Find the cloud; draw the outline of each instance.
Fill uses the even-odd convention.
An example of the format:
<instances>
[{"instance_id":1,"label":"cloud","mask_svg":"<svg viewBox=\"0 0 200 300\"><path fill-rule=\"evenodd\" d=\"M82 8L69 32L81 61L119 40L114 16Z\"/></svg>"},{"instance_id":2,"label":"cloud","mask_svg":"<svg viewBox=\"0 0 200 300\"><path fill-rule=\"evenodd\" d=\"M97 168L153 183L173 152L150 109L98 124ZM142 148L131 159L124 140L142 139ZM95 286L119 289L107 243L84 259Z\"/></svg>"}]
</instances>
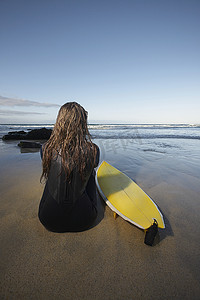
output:
<instances>
[{"instance_id":1,"label":"cloud","mask_svg":"<svg viewBox=\"0 0 200 300\"><path fill-rule=\"evenodd\" d=\"M61 105L50 103L46 103L34 101L21 99L10 98L6 97L0 96L0 106L20 106L27 107L31 106L38 107L58 107Z\"/></svg>"},{"instance_id":2,"label":"cloud","mask_svg":"<svg viewBox=\"0 0 200 300\"><path fill-rule=\"evenodd\" d=\"M12 115L16 115L14 116L19 115L24 115L22 116L29 115L42 115L46 113L34 112L26 112L22 111L10 110L0 110L0 115L8 115L6 116Z\"/></svg>"}]
</instances>

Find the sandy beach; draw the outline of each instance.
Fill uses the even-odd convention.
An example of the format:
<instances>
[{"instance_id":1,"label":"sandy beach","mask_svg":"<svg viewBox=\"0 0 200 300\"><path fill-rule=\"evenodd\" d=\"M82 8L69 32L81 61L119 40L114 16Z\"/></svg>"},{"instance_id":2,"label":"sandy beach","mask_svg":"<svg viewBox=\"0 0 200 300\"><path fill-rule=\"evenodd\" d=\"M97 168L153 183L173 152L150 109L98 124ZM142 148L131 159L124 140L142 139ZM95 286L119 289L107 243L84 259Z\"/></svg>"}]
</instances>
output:
<instances>
[{"instance_id":1,"label":"sandy beach","mask_svg":"<svg viewBox=\"0 0 200 300\"><path fill-rule=\"evenodd\" d=\"M146 144L136 143L123 144L123 141L95 140L101 149L101 160L106 160L132 178L155 202L163 213L167 229L160 230L154 246L150 247L144 244L144 232L119 217L115 221L111 211L98 196L99 215L96 223L91 229L80 233L68 233L58 234L47 231L40 223L37 216L38 208L44 185L40 184L41 164L39 153L21 153L15 142L3 143L1 148L0 159L0 250L0 299L14 299L18 300L27 299L51 300L56 299L124 299L199 299L200 291L200 228L199 224L200 216L200 159L198 155L183 154L179 155L173 149L168 152L162 151L152 151Z\"/></svg>"}]
</instances>

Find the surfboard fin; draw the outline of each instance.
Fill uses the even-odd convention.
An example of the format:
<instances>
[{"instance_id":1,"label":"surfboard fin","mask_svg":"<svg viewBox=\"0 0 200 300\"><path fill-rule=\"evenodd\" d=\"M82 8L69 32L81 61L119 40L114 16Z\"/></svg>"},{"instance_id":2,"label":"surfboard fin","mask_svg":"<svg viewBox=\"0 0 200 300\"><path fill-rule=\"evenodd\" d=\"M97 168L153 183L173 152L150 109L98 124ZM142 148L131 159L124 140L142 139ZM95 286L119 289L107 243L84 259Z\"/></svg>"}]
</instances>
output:
<instances>
[{"instance_id":1,"label":"surfboard fin","mask_svg":"<svg viewBox=\"0 0 200 300\"><path fill-rule=\"evenodd\" d=\"M114 219L118 218L117 217L117 213L115 211L113 214Z\"/></svg>"},{"instance_id":2,"label":"surfboard fin","mask_svg":"<svg viewBox=\"0 0 200 300\"><path fill-rule=\"evenodd\" d=\"M153 225L149 227L146 231L144 243L147 245L152 246L156 235L158 231L158 224L156 219L154 219L154 221Z\"/></svg>"}]
</instances>

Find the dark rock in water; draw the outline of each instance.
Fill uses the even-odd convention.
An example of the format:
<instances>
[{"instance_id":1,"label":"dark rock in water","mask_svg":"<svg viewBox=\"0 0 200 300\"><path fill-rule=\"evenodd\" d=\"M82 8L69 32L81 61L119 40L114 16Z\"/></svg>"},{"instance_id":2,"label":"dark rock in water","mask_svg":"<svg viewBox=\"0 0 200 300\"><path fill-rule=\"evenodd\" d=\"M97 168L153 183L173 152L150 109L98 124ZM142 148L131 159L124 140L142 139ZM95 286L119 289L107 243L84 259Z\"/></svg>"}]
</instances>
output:
<instances>
[{"instance_id":1,"label":"dark rock in water","mask_svg":"<svg viewBox=\"0 0 200 300\"><path fill-rule=\"evenodd\" d=\"M20 139L27 140L47 140L50 138L52 131L52 129L40 128L42 129L36 129L32 130L27 133L23 131L20 131L10 132L2 137L3 140L22 140Z\"/></svg>"},{"instance_id":2,"label":"dark rock in water","mask_svg":"<svg viewBox=\"0 0 200 300\"><path fill-rule=\"evenodd\" d=\"M20 148L40 148L41 146L41 144L36 142L21 141L20 142L18 145Z\"/></svg>"},{"instance_id":3,"label":"dark rock in water","mask_svg":"<svg viewBox=\"0 0 200 300\"><path fill-rule=\"evenodd\" d=\"M24 131L14 131L12 132L8 132L8 135L19 134L28 134Z\"/></svg>"},{"instance_id":4,"label":"dark rock in water","mask_svg":"<svg viewBox=\"0 0 200 300\"><path fill-rule=\"evenodd\" d=\"M14 133L10 132L8 134L3 136L2 139L3 140L19 140L25 138L26 134L26 133L24 134L23 132L22 134L15 132Z\"/></svg>"},{"instance_id":5,"label":"dark rock in water","mask_svg":"<svg viewBox=\"0 0 200 300\"><path fill-rule=\"evenodd\" d=\"M28 132L26 136L26 139L37 140L48 140L50 138L52 131L51 129L42 128L40 129L35 129Z\"/></svg>"}]
</instances>

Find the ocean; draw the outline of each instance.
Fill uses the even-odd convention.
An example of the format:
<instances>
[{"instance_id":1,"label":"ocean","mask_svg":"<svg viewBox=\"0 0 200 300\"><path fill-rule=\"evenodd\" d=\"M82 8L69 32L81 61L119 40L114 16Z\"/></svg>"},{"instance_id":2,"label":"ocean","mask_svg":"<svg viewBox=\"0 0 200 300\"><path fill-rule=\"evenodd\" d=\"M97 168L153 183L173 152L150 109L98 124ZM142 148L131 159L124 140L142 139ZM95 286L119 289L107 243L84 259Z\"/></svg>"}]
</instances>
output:
<instances>
[{"instance_id":1,"label":"ocean","mask_svg":"<svg viewBox=\"0 0 200 300\"><path fill-rule=\"evenodd\" d=\"M124 151L128 149L130 145L134 145L137 149L148 152L169 153L175 150L179 154L199 156L200 144L200 124L89 124L89 130L93 140L97 142L103 152L110 151L115 155L119 148ZM4 135L11 131L17 131L22 130L26 131L44 127L49 128L53 128L53 124L0 124L0 139ZM10 145L16 144L16 141L10 142L5 142L0 140L0 147L6 150L6 145Z\"/></svg>"},{"instance_id":2,"label":"ocean","mask_svg":"<svg viewBox=\"0 0 200 300\"><path fill-rule=\"evenodd\" d=\"M160 139L164 138L171 139L188 139L193 140L195 139L200 140L200 124L89 124L89 129L91 134L93 138L104 139ZM26 131L30 130L44 127L49 128L53 128L53 124L0 124L0 139L5 134L6 134L10 131L15 131L22 130Z\"/></svg>"}]
</instances>

